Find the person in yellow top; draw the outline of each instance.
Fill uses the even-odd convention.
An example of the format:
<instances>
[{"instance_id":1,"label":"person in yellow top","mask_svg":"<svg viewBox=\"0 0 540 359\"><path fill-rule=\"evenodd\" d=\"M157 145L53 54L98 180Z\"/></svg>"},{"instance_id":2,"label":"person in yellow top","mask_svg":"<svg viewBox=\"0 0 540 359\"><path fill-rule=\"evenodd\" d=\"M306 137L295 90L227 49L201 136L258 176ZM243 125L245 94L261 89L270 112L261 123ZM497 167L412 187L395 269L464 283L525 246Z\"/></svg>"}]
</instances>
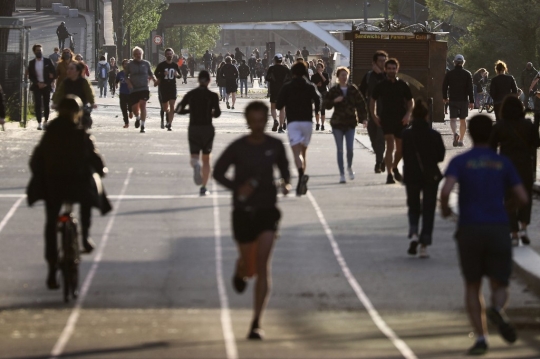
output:
<instances>
[{"instance_id":1,"label":"person in yellow top","mask_svg":"<svg viewBox=\"0 0 540 359\"><path fill-rule=\"evenodd\" d=\"M59 61L56 68L57 79L56 80L56 86L58 87L63 81L67 76L67 72L68 66L70 63L75 61L75 57L73 53L69 48L66 48L62 50L62 53L61 58Z\"/></svg>"}]
</instances>

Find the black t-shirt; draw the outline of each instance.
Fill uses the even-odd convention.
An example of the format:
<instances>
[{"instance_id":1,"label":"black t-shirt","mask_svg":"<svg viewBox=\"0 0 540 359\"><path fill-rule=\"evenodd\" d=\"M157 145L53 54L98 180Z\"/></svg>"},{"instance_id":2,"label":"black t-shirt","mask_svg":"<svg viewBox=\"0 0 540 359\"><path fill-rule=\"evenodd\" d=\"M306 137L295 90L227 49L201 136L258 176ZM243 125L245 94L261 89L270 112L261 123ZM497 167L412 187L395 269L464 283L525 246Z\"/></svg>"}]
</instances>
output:
<instances>
[{"instance_id":1,"label":"black t-shirt","mask_svg":"<svg viewBox=\"0 0 540 359\"><path fill-rule=\"evenodd\" d=\"M176 74L181 72L177 63L171 62L170 64L164 61L159 63L154 72L154 74L159 81L159 87L176 87Z\"/></svg>"},{"instance_id":2,"label":"black t-shirt","mask_svg":"<svg viewBox=\"0 0 540 359\"><path fill-rule=\"evenodd\" d=\"M407 111L407 102L412 99L412 94L408 85L405 81L398 79L394 82L388 79L385 79L376 85L371 96L381 107L377 112L382 121L389 122L401 122Z\"/></svg>"},{"instance_id":3,"label":"black t-shirt","mask_svg":"<svg viewBox=\"0 0 540 359\"><path fill-rule=\"evenodd\" d=\"M221 74L222 78L227 82L235 82L238 77L238 71L236 67L234 65L230 64L226 64L222 67Z\"/></svg>"},{"instance_id":4,"label":"black t-shirt","mask_svg":"<svg viewBox=\"0 0 540 359\"><path fill-rule=\"evenodd\" d=\"M221 116L221 111L219 105L219 99L217 93L210 91L207 87L201 86L188 92L177 107L176 112L180 114L190 114L190 121L189 126L212 126L212 119ZM189 105L189 109L185 108Z\"/></svg>"},{"instance_id":5,"label":"black t-shirt","mask_svg":"<svg viewBox=\"0 0 540 359\"><path fill-rule=\"evenodd\" d=\"M279 93L284 83L290 81L292 77L290 70L286 66L277 64L270 67L267 72L265 79L269 82L270 86L269 89L271 94L274 92Z\"/></svg>"}]
</instances>

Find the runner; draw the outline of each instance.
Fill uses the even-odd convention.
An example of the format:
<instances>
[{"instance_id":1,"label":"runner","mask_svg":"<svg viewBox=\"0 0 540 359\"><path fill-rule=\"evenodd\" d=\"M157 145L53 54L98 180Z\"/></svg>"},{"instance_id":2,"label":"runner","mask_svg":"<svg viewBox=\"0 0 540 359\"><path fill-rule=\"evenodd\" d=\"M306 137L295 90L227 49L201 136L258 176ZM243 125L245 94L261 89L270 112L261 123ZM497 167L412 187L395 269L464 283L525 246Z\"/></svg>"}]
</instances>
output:
<instances>
[{"instance_id":1,"label":"runner","mask_svg":"<svg viewBox=\"0 0 540 359\"><path fill-rule=\"evenodd\" d=\"M285 196L290 190L290 176L285 148L280 140L267 135L264 132L268 119L268 108L264 103L257 101L249 104L245 111L246 120L251 133L237 140L227 147L215 165L214 178L222 185L233 191L233 208L232 218L234 238L238 246L239 257L233 277L233 287L240 294L246 289L248 278L256 276L254 308L253 318L247 339L262 340L264 335L261 325L262 314L267 302L271 278L270 265L272 250L277 235L279 220L281 216L280 211L276 208L277 196L277 189L274 182L274 166L278 166L282 179L282 189ZM233 164L235 169L234 179L227 178L225 174Z\"/></svg>"},{"instance_id":2,"label":"runner","mask_svg":"<svg viewBox=\"0 0 540 359\"><path fill-rule=\"evenodd\" d=\"M116 59L112 56L109 61L110 65L110 69L108 75L108 79L109 89L112 96L110 97L114 98L116 91L116 76L119 70L119 69L116 63Z\"/></svg>"},{"instance_id":3,"label":"runner","mask_svg":"<svg viewBox=\"0 0 540 359\"><path fill-rule=\"evenodd\" d=\"M248 65L246 64L246 60L242 60L240 65L238 68L239 75L240 89L241 97L243 97L243 89L244 89L246 97L247 97L248 89L247 81L248 77L250 74L250 69Z\"/></svg>"},{"instance_id":4,"label":"runner","mask_svg":"<svg viewBox=\"0 0 540 359\"><path fill-rule=\"evenodd\" d=\"M221 76L225 81L226 101L226 105L228 109L233 109L234 111L234 107L236 100L236 93L238 89L237 81L238 75L238 71L236 67L232 63L232 58L228 55L225 59L225 65L221 69ZM233 97L232 98L232 107L230 106L229 101L229 96Z\"/></svg>"},{"instance_id":5,"label":"runner","mask_svg":"<svg viewBox=\"0 0 540 359\"><path fill-rule=\"evenodd\" d=\"M411 91L407 83L396 77L399 70L399 62L395 59L391 58L385 62L385 70L387 78L376 85L373 91L370 102L370 112L373 119L377 125L382 127L386 143L386 150L385 163L388 171L386 184L390 184L395 183L394 179L400 182L402 181L402 176L397 167L402 157L402 146L401 139L404 128L408 125L414 104ZM382 108L376 110L376 105L380 104Z\"/></svg>"},{"instance_id":6,"label":"runner","mask_svg":"<svg viewBox=\"0 0 540 359\"><path fill-rule=\"evenodd\" d=\"M132 49L133 60L129 62L125 69L126 81L131 92L130 95L130 103L132 110L136 117L135 128L140 128L140 133L145 133L145 122L147 114L146 105L150 95L148 84L149 79L152 79L155 85L157 80L154 76L151 69L151 64L147 61L142 59L144 52L139 46Z\"/></svg>"},{"instance_id":7,"label":"runner","mask_svg":"<svg viewBox=\"0 0 540 359\"><path fill-rule=\"evenodd\" d=\"M298 184L296 190L297 197L307 193L307 183L310 177L305 174L306 168L306 155L308 146L312 135L313 103L315 103L315 112L319 111L321 103L321 98L314 85L310 82L306 80L307 73L307 69L303 62L294 64L291 69L292 77L292 81L284 85L281 90L277 99L276 107L280 112L280 123L284 123L285 112L281 109L286 109L289 123L288 135L290 144L293 152L295 163L298 169L299 177Z\"/></svg>"},{"instance_id":8,"label":"runner","mask_svg":"<svg viewBox=\"0 0 540 359\"><path fill-rule=\"evenodd\" d=\"M211 172L210 161L210 156L212 149L215 132L212 123L212 118L218 118L221 114L218 95L208 89L210 82L210 73L204 70L199 73L199 87L188 92L183 98L174 111L179 114L190 114L190 120L188 130L188 138L191 156L191 165L194 170L194 181L196 185L200 185L200 195L205 196L209 193L206 187ZM201 172L200 157L201 151L203 164Z\"/></svg>"},{"instance_id":9,"label":"runner","mask_svg":"<svg viewBox=\"0 0 540 359\"><path fill-rule=\"evenodd\" d=\"M465 283L465 293L467 311L477 337L475 344L468 351L468 355L483 355L488 349L485 315L497 326L502 337L509 343L515 342L517 338L516 332L508 320L504 311L508 298L508 288L512 267L512 249L508 216L504 204L505 194L511 195L514 204L520 207L527 203L527 194L514 167L508 159L495 153L488 145L492 126L492 119L484 115L477 115L469 121L469 131L474 147L470 150L453 158L446 171L446 179L441 192L442 217L447 217L452 214L449 205L449 196L455 184L459 183L459 221L456 237L461 268ZM490 278L491 306L486 314L481 287L483 275Z\"/></svg>"},{"instance_id":10,"label":"runner","mask_svg":"<svg viewBox=\"0 0 540 359\"><path fill-rule=\"evenodd\" d=\"M316 65L316 72L311 77L311 82L315 84L320 94L323 100L328 92L329 78L328 74L324 71L325 65L321 62ZM315 113L316 119L316 126L315 130L318 131L318 130L325 131L324 125L325 121L325 107L321 105L320 113Z\"/></svg>"},{"instance_id":11,"label":"runner","mask_svg":"<svg viewBox=\"0 0 540 359\"><path fill-rule=\"evenodd\" d=\"M123 128L129 128L129 119L133 117L132 110L130 104L130 91L128 85L126 81L125 70L130 60L124 59L122 62L122 70L116 76L116 88L120 82L119 96L120 106L123 116L124 124Z\"/></svg>"},{"instance_id":12,"label":"runner","mask_svg":"<svg viewBox=\"0 0 540 359\"><path fill-rule=\"evenodd\" d=\"M363 78L360 86L360 90L368 102L369 104L371 96L376 85L387 77L384 71L384 65L389 56L385 51L379 50L373 55L372 68ZM384 154L385 150L385 141L383 132L381 127L376 124L374 119L369 115L367 126L368 133L376 159L374 172L377 173L385 172ZM378 114L379 116L382 108L380 103L377 103Z\"/></svg>"},{"instance_id":13,"label":"runner","mask_svg":"<svg viewBox=\"0 0 540 359\"><path fill-rule=\"evenodd\" d=\"M158 64L154 73L157 79L158 91L158 95L161 106L162 113L167 115L167 124L164 126L164 116L161 117L161 127L162 129L166 127L168 131L172 131L172 123L174 115L174 108L177 97L176 78L181 76L178 64L173 61L174 54L174 50L168 47L164 52L166 60Z\"/></svg>"},{"instance_id":14,"label":"runner","mask_svg":"<svg viewBox=\"0 0 540 359\"><path fill-rule=\"evenodd\" d=\"M269 68L265 78L269 84L269 88L271 109L271 114L273 121L272 131L274 132L279 131L279 133L283 133L286 128L284 121L285 119L285 110L280 110L279 123L277 119L276 103L280 92L284 84L291 80L291 71L287 67L282 64L283 58L282 54L279 53L274 56L274 65Z\"/></svg>"}]
</instances>

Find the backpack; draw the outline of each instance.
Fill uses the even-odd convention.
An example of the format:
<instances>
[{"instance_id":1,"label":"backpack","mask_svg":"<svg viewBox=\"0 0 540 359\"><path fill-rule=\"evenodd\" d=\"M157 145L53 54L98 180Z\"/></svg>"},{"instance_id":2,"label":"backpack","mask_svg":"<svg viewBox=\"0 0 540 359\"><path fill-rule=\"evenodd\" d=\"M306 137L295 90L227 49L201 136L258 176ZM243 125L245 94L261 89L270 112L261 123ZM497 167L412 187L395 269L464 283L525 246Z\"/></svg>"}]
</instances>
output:
<instances>
[{"instance_id":1,"label":"backpack","mask_svg":"<svg viewBox=\"0 0 540 359\"><path fill-rule=\"evenodd\" d=\"M108 77L107 66L105 65L99 65L98 72L99 70L99 77L102 79L107 79Z\"/></svg>"}]
</instances>

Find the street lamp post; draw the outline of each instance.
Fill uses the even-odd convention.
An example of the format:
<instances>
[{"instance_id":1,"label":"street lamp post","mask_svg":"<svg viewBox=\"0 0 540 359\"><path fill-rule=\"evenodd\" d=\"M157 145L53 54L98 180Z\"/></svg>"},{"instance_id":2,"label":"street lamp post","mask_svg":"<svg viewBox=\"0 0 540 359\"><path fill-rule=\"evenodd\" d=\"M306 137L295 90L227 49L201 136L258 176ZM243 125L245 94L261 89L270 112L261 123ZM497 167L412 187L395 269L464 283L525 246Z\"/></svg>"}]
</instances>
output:
<instances>
[{"instance_id":1,"label":"street lamp post","mask_svg":"<svg viewBox=\"0 0 540 359\"><path fill-rule=\"evenodd\" d=\"M94 59L95 75L97 80L97 71L98 57L99 51L98 49L100 41L99 40L99 5L98 0L94 0Z\"/></svg>"}]
</instances>

